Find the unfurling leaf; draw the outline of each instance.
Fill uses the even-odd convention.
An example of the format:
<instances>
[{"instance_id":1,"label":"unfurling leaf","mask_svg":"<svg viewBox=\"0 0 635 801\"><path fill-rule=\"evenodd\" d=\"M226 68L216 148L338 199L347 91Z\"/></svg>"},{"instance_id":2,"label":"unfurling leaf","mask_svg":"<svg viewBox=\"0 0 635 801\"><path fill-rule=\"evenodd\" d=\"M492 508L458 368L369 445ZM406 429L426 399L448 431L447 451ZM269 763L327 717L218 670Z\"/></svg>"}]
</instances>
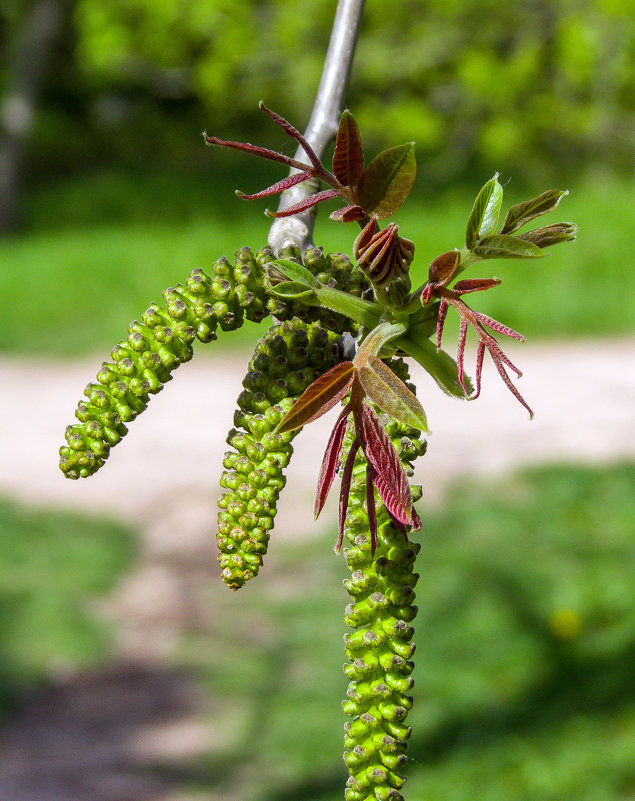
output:
<instances>
[{"instance_id":1,"label":"unfurling leaf","mask_svg":"<svg viewBox=\"0 0 635 801\"><path fill-rule=\"evenodd\" d=\"M392 516L405 525L413 525L412 508L412 496L405 470L391 441L376 415L368 404L364 402L362 410L362 423L365 455L375 471L374 481L384 504Z\"/></svg>"},{"instance_id":2,"label":"unfurling leaf","mask_svg":"<svg viewBox=\"0 0 635 801\"><path fill-rule=\"evenodd\" d=\"M537 247L542 248L568 241L575 241L577 232L577 226L571 223L563 222L550 225L518 235L518 238L536 245Z\"/></svg>"},{"instance_id":3,"label":"unfurling leaf","mask_svg":"<svg viewBox=\"0 0 635 801\"><path fill-rule=\"evenodd\" d=\"M289 281L298 282L307 286L316 288L320 286L319 282L311 272L303 265L288 259L277 259L267 265L267 273L269 278L271 273L274 268L280 273Z\"/></svg>"},{"instance_id":4,"label":"unfurling leaf","mask_svg":"<svg viewBox=\"0 0 635 801\"><path fill-rule=\"evenodd\" d=\"M383 219L394 213L402 204L412 189L416 174L416 162L414 152L414 142L406 144L385 150L376 156L366 168L359 179L357 200L367 213L377 219Z\"/></svg>"},{"instance_id":5,"label":"unfurling leaf","mask_svg":"<svg viewBox=\"0 0 635 801\"><path fill-rule=\"evenodd\" d=\"M538 258L546 256L537 245L514 236L500 234L488 236L480 240L472 249L473 253L483 259L504 258Z\"/></svg>"},{"instance_id":6,"label":"unfurling leaf","mask_svg":"<svg viewBox=\"0 0 635 801\"><path fill-rule=\"evenodd\" d=\"M513 233L535 218L553 211L559 204L562 198L569 192L555 189L551 189L532 199L515 205L510 208L505 219L503 226L500 231L501 234L509 234Z\"/></svg>"},{"instance_id":7,"label":"unfurling leaf","mask_svg":"<svg viewBox=\"0 0 635 801\"><path fill-rule=\"evenodd\" d=\"M460 261L460 252L455 250L444 253L434 259L429 268L428 279L430 283L440 283L449 280L459 265Z\"/></svg>"},{"instance_id":8,"label":"unfurling leaf","mask_svg":"<svg viewBox=\"0 0 635 801\"><path fill-rule=\"evenodd\" d=\"M344 398L351 387L355 374L355 369L352 362L346 361L336 365L313 382L298 399L290 410L281 421L276 429L276 433L283 433L303 426L319 418Z\"/></svg>"},{"instance_id":9,"label":"unfurling leaf","mask_svg":"<svg viewBox=\"0 0 635 801\"><path fill-rule=\"evenodd\" d=\"M498 172L482 188L477 196L467 224L466 233L466 247L471 250L479 239L492 233L496 228L504 191L498 180Z\"/></svg>"},{"instance_id":10,"label":"unfurling leaf","mask_svg":"<svg viewBox=\"0 0 635 801\"><path fill-rule=\"evenodd\" d=\"M351 113L346 109L341 115L333 158L332 165L334 175L343 186L354 187L358 184L363 171L364 159L359 129Z\"/></svg>"},{"instance_id":11,"label":"unfurling leaf","mask_svg":"<svg viewBox=\"0 0 635 801\"><path fill-rule=\"evenodd\" d=\"M384 362L377 357L370 355L363 366L358 369L359 379L369 399L390 416L401 422L428 433L426 414L418 399Z\"/></svg>"},{"instance_id":12,"label":"unfurling leaf","mask_svg":"<svg viewBox=\"0 0 635 801\"><path fill-rule=\"evenodd\" d=\"M243 200L251 200L269 196L280 193L312 177L311 173L304 171L289 176L263 190L253 194L245 194L239 190L235 190L236 195Z\"/></svg>"},{"instance_id":13,"label":"unfurling leaf","mask_svg":"<svg viewBox=\"0 0 635 801\"><path fill-rule=\"evenodd\" d=\"M318 192L299 202L280 211L274 212L268 210L264 211L266 215L272 218L278 218L291 216L308 209L320 202L332 199L339 196L339 191L335 189L331 189Z\"/></svg>"},{"instance_id":14,"label":"unfurling leaf","mask_svg":"<svg viewBox=\"0 0 635 801\"><path fill-rule=\"evenodd\" d=\"M306 284L295 281L284 281L277 284L271 288L272 293L279 297L289 300L293 299L308 298L315 295L314 289L306 285Z\"/></svg>"},{"instance_id":15,"label":"unfurling leaf","mask_svg":"<svg viewBox=\"0 0 635 801\"><path fill-rule=\"evenodd\" d=\"M348 409L345 409L340 415L330 436L324 455L318 480L318 484L314 508L314 517L317 519L323 507L334 478L339 460L348 417Z\"/></svg>"},{"instance_id":16,"label":"unfurling leaf","mask_svg":"<svg viewBox=\"0 0 635 801\"><path fill-rule=\"evenodd\" d=\"M356 204L354 205L348 205L332 212L329 216L330 219L337 222L353 222L362 219L365 215L365 213L361 206Z\"/></svg>"}]
</instances>

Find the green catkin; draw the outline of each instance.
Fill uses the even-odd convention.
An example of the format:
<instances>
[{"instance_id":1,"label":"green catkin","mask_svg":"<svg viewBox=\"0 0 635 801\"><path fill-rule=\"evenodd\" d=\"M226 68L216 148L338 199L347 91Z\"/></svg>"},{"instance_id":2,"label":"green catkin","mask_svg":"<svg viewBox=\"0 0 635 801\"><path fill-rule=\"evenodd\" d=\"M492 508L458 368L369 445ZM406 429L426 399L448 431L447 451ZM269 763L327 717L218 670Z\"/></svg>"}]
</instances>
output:
<instances>
[{"instance_id":1,"label":"green catkin","mask_svg":"<svg viewBox=\"0 0 635 801\"><path fill-rule=\"evenodd\" d=\"M272 326L258 344L244 380L232 429L227 440L232 449L225 454L221 486L227 490L219 500L218 530L217 539L222 580L232 589L238 589L259 572L274 522L278 497L286 481L283 472L292 454L291 441L299 431L277 434L273 431L295 401L316 378L342 360L337 334L328 331L317 323L308 325L297 318Z\"/></svg>"},{"instance_id":2,"label":"green catkin","mask_svg":"<svg viewBox=\"0 0 635 801\"><path fill-rule=\"evenodd\" d=\"M104 362L94 383L90 383L83 392L87 399L79 402L75 415L80 422L67 427L65 434L67 445L60 447L60 468L69 479L91 476L103 465L112 446L117 444L127 432L126 425L147 407L149 396L160 391L178 365L191 359L194 339L204 342L215 340L218 326L225 331L234 330L242 325L244 318L259 323L268 313L261 269L248 247L236 252L235 266L224 257L213 263L211 276L200 269L193 270L184 284L166 289L163 294L165 305L152 303L139 321L133 321L128 328L127 338L119 342L112 351L112 362Z\"/></svg>"},{"instance_id":3,"label":"green catkin","mask_svg":"<svg viewBox=\"0 0 635 801\"><path fill-rule=\"evenodd\" d=\"M140 320L130 324L127 335L112 351L112 362L104 362L94 383L90 383L83 392L88 400L80 400L75 415L80 422L66 427L66 444L60 448L60 467L67 478L75 479L92 475L103 465L111 449L127 432L127 424L146 408L150 396L160 391L178 365L193 358L193 340L214 341L218 326L225 332L239 328L245 318L258 323L271 313L280 320L289 319L298 314L307 324L318 320L329 330L340 333L351 328L345 318L326 309L303 307L298 302L284 303L269 295L265 287L263 267L275 258L270 248L263 248L254 255L248 247L236 251L234 266L224 257L215 262L210 276L200 269L193 270L185 283L167 289L163 294L165 305L151 304ZM362 275L343 254L323 254L322 248L311 248L305 256L306 266L326 284L361 294L365 286ZM299 259L298 250L286 249L280 256Z\"/></svg>"},{"instance_id":4,"label":"green catkin","mask_svg":"<svg viewBox=\"0 0 635 801\"><path fill-rule=\"evenodd\" d=\"M355 463L344 536L352 546L343 551L352 575L344 584L354 601L346 607L345 622L356 631L345 636L346 663L343 670L350 681L343 709L353 720L345 724L345 748L344 759L350 773L345 794L346 801L404 801L400 791L405 781L401 771L406 763L406 743L412 730L404 722L412 704L411 696L414 644L411 624L417 612L414 589L418 576L412 569L420 546L407 540L391 521L385 507L377 500L378 537L375 555L371 556L366 503L365 458L359 454ZM426 451L426 443L419 438L420 432L379 415L408 472L412 475L412 462ZM404 379L404 364L399 360L392 360L391 367ZM416 501L421 495L420 488L413 486L413 497Z\"/></svg>"}]
</instances>

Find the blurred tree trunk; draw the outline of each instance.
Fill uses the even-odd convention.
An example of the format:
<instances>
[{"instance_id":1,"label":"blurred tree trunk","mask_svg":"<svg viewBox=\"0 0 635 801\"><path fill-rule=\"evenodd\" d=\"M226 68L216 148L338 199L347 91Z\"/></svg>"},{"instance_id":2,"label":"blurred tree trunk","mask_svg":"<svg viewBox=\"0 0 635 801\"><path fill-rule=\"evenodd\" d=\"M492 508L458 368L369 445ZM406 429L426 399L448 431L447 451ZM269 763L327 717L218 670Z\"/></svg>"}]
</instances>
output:
<instances>
[{"instance_id":1,"label":"blurred tree trunk","mask_svg":"<svg viewBox=\"0 0 635 801\"><path fill-rule=\"evenodd\" d=\"M33 126L36 106L40 96L41 89L53 56L56 43L70 21L74 0L35 0L26 8L23 20L9 45L12 51L10 60L6 94L0 101L0 232L14 231L21 223L21 202L24 178L26 146Z\"/></svg>"}]
</instances>

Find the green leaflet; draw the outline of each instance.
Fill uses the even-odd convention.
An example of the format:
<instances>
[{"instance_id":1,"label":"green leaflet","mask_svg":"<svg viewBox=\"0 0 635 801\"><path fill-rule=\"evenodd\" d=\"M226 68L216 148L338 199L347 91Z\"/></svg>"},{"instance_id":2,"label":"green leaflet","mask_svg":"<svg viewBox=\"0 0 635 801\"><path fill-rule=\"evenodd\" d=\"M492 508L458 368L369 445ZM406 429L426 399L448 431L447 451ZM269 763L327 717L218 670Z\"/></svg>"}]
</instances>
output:
<instances>
[{"instance_id":1,"label":"green leaflet","mask_svg":"<svg viewBox=\"0 0 635 801\"><path fill-rule=\"evenodd\" d=\"M308 325L297 319L271 327L259 342L243 383L244 389L239 398L234 420L235 428L230 431L228 442L233 449L225 454L221 485L227 490L219 500L218 530L217 539L222 580L232 589L236 590L258 573L274 523L278 497L286 481L283 472L292 454L291 441L300 429L290 432L274 433L280 421L290 409L295 401L314 380L342 359L336 335L316 324Z\"/></svg>"},{"instance_id":2,"label":"green leaflet","mask_svg":"<svg viewBox=\"0 0 635 801\"><path fill-rule=\"evenodd\" d=\"M245 318L258 322L268 314L261 270L248 247L237 252L234 266L223 257L213 264L211 276L199 269L193 270L185 283L166 289L163 294L165 305L152 303L142 317L141 322L133 321L128 328L127 337L116 345L112 352L112 362L104 362L94 383L90 383L83 392L88 400L80 400L75 415L80 423L68 426L65 433L67 444L60 448L60 467L66 477L75 479L92 475L103 465L112 446L117 444L127 432L126 425L145 409L151 395L158 393L171 378L174 369L192 358L194 339L206 342L216 339L218 326L225 331L238 329Z\"/></svg>"},{"instance_id":3,"label":"green leaflet","mask_svg":"<svg viewBox=\"0 0 635 801\"><path fill-rule=\"evenodd\" d=\"M404 723L413 700L408 694L413 685L411 657L414 651L412 622L416 614L414 587L419 576L412 570L420 546L411 542L394 526L381 502L377 501L378 543L375 555L371 558L367 516L364 509L365 491L365 462L361 456L356 459L344 535L351 546L344 551L352 576L344 584L353 600L346 608L345 621L354 631L345 637L346 663L343 670L350 681L343 709L353 719L345 725L345 748L344 759L350 773L345 794L346 801L362 801L389 798L393 801L404 801L399 791L405 782L402 771L407 761L406 748L411 729ZM425 442L419 439L421 433L392 419L386 429L406 469L410 472L412 462L425 452ZM391 365L401 378L407 378L401 360L393 360ZM417 500L420 492L413 488Z\"/></svg>"},{"instance_id":4,"label":"green leaflet","mask_svg":"<svg viewBox=\"0 0 635 801\"><path fill-rule=\"evenodd\" d=\"M304 267L323 284L332 289L339 288L359 298L368 286L366 279L360 270L352 264L349 257L338 252L325 254L319 246L307 250L304 257ZM349 318L324 304L320 306L308 306L299 299L285 299L271 295L267 301L267 308L271 315L279 320L288 320L296 317L308 323L319 322L324 328L339 334L349 331L355 335L358 325L351 325ZM277 260L270 248L265 248L255 255L257 261L263 271L267 265ZM281 251L278 255L278 260L295 260L300 262L300 254L297 249L290 247Z\"/></svg>"}]
</instances>

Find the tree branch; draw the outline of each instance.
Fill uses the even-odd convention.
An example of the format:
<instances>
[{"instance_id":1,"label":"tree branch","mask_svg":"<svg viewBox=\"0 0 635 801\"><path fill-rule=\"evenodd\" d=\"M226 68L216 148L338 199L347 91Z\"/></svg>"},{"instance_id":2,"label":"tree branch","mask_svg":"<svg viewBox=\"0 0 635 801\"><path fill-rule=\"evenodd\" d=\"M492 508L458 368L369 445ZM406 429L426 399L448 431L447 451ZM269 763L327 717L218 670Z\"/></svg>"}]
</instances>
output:
<instances>
[{"instance_id":1,"label":"tree branch","mask_svg":"<svg viewBox=\"0 0 635 801\"><path fill-rule=\"evenodd\" d=\"M364 4L364 0L338 0L330 41L319 86L310 120L304 136L321 159L327 147L336 134L348 83ZM292 245L298 246L303 254L313 244L312 237L317 207L312 208L291 217L279 218L274 221L269 231L269 244L276 253L285 246ZM282 193L278 211L281 211L305 199L318 190L317 182L307 181ZM303 148L299 147L295 155L297 161L307 161ZM291 169L291 174L298 171Z\"/></svg>"}]
</instances>

